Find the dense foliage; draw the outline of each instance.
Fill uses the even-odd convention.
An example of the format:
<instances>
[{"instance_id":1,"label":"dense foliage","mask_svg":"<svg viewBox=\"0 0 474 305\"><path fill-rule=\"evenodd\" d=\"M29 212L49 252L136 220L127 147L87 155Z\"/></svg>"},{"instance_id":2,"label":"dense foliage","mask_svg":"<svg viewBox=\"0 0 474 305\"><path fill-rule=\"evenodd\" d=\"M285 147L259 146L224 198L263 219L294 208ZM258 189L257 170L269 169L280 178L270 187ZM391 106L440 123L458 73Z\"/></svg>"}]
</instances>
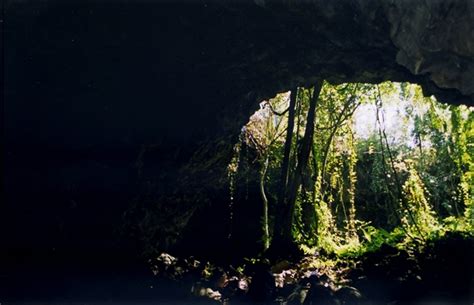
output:
<instances>
[{"instance_id":1,"label":"dense foliage","mask_svg":"<svg viewBox=\"0 0 474 305\"><path fill-rule=\"evenodd\" d=\"M421 247L429 240L443 235L450 231L459 231L472 235L474 223L474 111L464 106L447 106L423 95L419 86L404 83L360 84L344 84L335 86L325 82L310 89L296 88L261 104L261 109L254 114L244 128L229 169L231 179L238 170L239 153L242 148L253 149L257 157L254 164L259 170L259 186L262 204L262 246L265 251L279 238L282 226L289 226L291 241L307 251L321 251L351 256L375 249L386 243L402 247ZM296 189L292 200L291 188ZM231 181L231 191L235 188ZM287 217L288 221L279 221Z\"/></svg>"}]
</instances>

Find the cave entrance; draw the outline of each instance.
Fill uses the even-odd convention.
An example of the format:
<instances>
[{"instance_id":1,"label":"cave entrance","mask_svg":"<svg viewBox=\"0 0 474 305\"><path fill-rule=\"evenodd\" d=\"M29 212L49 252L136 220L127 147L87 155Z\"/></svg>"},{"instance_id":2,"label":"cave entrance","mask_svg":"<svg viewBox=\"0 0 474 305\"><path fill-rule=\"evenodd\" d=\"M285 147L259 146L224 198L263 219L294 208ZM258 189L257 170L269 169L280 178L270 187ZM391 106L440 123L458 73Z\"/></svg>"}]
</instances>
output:
<instances>
[{"instance_id":1,"label":"cave entrance","mask_svg":"<svg viewBox=\"0 0 474 305\"><path fill-rule=\"evenodd\" d=\"M243 127L238 142L234 147L234 155L228 167L230 188L229 209L230 226L229 235L236 243L244 244L251 238L266 250L283 225L288 226L292 242L304 250L311 252L320 251L339 254L358 253L378 246L388 240L395 244L410 240L423 241L450 228L466 231L473 216L472 182L473 164L473 108L441 104L433 97L425 97L417 84L386 82L379 84L352 83L333 85L325 82L321 88L295 88L260 103L260 107ZM302 152L309 141L309 154L302 159ZM292 187L297 191L292 199L287 198ZM314 98L314 117L309 116ZM246 226L233 226L232 223L246 223ZM282 222L285 217L291 220Z\"/></svg>"}]
</instances>

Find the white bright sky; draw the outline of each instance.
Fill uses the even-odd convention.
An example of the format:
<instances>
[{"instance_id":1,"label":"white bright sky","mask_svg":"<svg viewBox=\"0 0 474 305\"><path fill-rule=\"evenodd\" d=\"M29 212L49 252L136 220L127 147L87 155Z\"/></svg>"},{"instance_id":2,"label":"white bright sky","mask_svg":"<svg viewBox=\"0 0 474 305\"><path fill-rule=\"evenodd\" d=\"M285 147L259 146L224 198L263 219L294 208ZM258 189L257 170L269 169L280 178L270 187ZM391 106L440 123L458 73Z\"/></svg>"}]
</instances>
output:
<instances>
[{"instance_id":1,"label":"white bright sky","mask_svg":"<svg viewBox=\"0 0 474 305\"><path fill-rule=\"evenodd\" d=\"M409 146L414 146L414 140L411 135L414 125L413 119L406 120L406 107L412 105L413 105L410 99L405 100L401 98L398 92L388 95L386 94L382 96L382 106L380 114L381 122L390 143L404 142ZM377 118L376 114L377 110L375 104L361 104L354 114L354 123L356 136L363 139L367 139L372 134L378 132ZM427 107L419 105L413 106L413 112L422 115L427 111Z\"/></svg>"},{"instance_id":2,"label":"white bright sky","mask_svg":"<svg viewBox=\"0 0 474 305\"><path fill-rule=\"evenodd\" d=\"M410 131L413 127L413 122L411 121L407 124L403 122L401 117L405 112L402 105L386 105L382 108L384 120L385 130L390 142L396 141L396 139L400 139L403 137L409 137ZM354 114L354 121L356 136L360 138L367 139L371 134L379 132L376 117L376 106L372 104L363 104L358 108Z\"/></svg>"}]
</instances>

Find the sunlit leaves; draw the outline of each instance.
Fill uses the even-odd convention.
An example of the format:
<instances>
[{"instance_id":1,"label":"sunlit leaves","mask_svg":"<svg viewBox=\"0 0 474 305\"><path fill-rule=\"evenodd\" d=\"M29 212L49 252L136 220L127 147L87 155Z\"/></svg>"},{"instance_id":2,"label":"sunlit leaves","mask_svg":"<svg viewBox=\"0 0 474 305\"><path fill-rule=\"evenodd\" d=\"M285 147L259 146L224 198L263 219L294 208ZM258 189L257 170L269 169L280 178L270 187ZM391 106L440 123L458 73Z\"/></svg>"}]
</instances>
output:
<instances>
[{"instance_id":1,"label":"sunlit leaves","mask_svg":"<svg viewBox=\"0 0 474 305\"><path fill-rule=\"evenodd\" d=\"M381 240L399 242L409 239L422 239L441 232L456 222L456 227L468 231L474 229L474 115L472 109L462 106L449 106L438 103L433 97L424 97L420 86L406 83L352 84L332 85L325 82L321 92L316 111L316 120L309 167L305 177L304 187L299 190L295 225L293 232L297 241L307 244L316 244L328 252L357 251L379 245ZM261 104L261 109L250 120L243 130L243 141L257 152L260 163L269 159L269 168L266 181L270 194L277 192L278 171L281 166L288 115L284 112L288 108L289 94L285 93ZM297 155L305 130L308 107L312 89L299 88L298 93L290 167L297 168ZM315 217L307 217L308 211L315 213ZM307 230L317 230L316 237Z\"/></svg>"}]
</instances>

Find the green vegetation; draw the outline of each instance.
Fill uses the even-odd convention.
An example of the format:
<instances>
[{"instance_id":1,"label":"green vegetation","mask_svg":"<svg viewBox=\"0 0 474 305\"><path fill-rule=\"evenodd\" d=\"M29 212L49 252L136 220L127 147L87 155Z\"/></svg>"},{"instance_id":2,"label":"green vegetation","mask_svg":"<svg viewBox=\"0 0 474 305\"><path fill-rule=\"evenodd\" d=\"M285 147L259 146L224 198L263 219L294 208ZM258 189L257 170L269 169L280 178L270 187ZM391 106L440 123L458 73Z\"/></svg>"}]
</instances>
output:
<instances>
[{"instance_id":1,"label":"green vegetation","mask_svg":"<svg viewBox=\"0 0 474 305\"><path fill-rule=\"evenodd\" d=\"M162 280L171 280L185 293L225 304L255 304L366 304L415 304L412 300L452 304L471 297L472 246L474 239L474 111L464 106L447 106L423 95L419 86L402 83L332 85L321 80L309 88L295 88L260 104L260 108L243 128L230 160L223 158L224 146L200 150L201 156L189 167L204 173L220 161L227 169L228 187L228 208L214 215L228 214L228 219L211 216L214 222L211 226L221 236L203 235L225 243L216 243L217 255L224 253L229 257L221 260L198 253L194 256L174 257L165 253L149 260L153 271ZM147 224L157 224L158 229L173 229L187 221L185 213L173 228L153 219L167 218L162 209L155 215L146 215ZM147 242L154 239L152 234L143 235ZM201 164L201 159L210 160L210 164Z\"/></svg>"},{"instance_id":2,"label":"green vegetation","mask_svg":"<svg viewBox=\"0 0 474 305\"><path fill-rule=\"evenodd\" d=\"M311 88L296 88L261 104L261 109L254 114L243 130L229 169L231 180L231 194L235 186L232 177L238 170L238 152L245 147L256 151L262 207L262 249L269 254L278 252L281 256L290 255L297 246L310 254L318 251L343 257L356 257L379 248L385 244L407 250L420 250L433 240L454 231L473 236L474 228L474 111L464 106L447 106L423 95L419 86L404 83L360 84L332 85L326 82L318 82Z\"/></svg>"}]
</instances>

